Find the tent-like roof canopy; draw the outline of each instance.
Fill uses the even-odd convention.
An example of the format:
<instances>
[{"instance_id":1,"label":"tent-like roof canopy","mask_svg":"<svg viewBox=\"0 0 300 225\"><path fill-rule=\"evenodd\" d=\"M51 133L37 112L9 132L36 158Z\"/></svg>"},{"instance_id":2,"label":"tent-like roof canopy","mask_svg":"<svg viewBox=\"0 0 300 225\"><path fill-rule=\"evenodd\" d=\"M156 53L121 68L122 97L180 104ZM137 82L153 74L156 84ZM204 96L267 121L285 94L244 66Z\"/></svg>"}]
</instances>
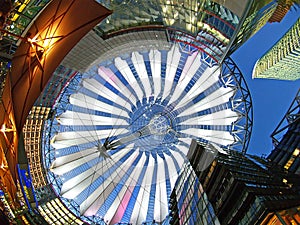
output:
<instances>
[{"instance_id":1,"label":"tent-like roof canopy","mask_svg":"<svg viewBox=\"0 0 300 225\"><path fill-rule=\"evenodd\" d=\"M61 104L58 100L57 108L64 108L64 112L57 110L54 128L57 132L52 137L51 143L55 157L51 164L51 171L62 184L56 187L62 197L72 199L78 204L81 215L88 216L98 216L110 224L120 222L136 224L153 221L162 222L168 214L168 205L169 197L184 162L192 139L213 143L223 147L233 146L240 141L234 133L238 131L236 125L243 115L237 109L240 103L237 93L240 84L234 79L228 77L229 72L220 65L208 58L206 54L191 46L188 50L184 44L159 41L147 47L143 46L143 50L133 44L127 51L123 47L113 49L122 54L112 58L108 55L105 59L95 62L86 73L79 74L80 84L76 87L69 85L60 97Z\"/></svg>"}]
</instances>

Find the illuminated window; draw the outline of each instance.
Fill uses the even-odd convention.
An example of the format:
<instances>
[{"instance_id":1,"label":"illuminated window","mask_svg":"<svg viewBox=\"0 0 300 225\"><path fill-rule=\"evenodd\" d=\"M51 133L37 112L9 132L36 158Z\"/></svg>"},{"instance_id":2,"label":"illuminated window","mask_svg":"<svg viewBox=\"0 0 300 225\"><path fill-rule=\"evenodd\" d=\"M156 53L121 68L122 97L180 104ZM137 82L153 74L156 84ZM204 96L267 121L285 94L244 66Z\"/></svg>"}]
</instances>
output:
<instances>
[{"instance_id":1,"label":"illuminated window","mask_svg":"<svg viewBox=\"0 0 300 225\"><path fill-rule=\"evenodd\" d=\"M297 156L298 158L300 151L298 148L296 148L293 153L292 156L285 165L284 168L288 170L295 160Z\"/></svg>"},{"instance_id":2,"label":"illuminated window","mask_svg":"<svg viewBox=\"0 0 300 225\"><path fill-rule=\"evenodd\" d=\"M293 153L293 156L297 157L299 155L300 151L298 148L296 148Z\"/></svg>"}]
</instances>

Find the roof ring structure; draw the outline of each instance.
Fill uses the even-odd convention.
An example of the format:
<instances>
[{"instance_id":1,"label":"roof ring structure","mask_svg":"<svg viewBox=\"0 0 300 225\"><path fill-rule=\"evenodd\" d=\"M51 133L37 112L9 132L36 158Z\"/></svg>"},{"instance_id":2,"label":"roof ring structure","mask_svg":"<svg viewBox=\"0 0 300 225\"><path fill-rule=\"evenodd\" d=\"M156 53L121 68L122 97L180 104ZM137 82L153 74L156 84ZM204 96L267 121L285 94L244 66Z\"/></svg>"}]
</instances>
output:
<instances>
[{"instance_id":1,"label":"roof ring structure","mask_svg":"<svg viewBox=\"0 0 300 225\"><path fill-rule=\"evenodd\" d=\"M154 221L163 222L168 214L168 200L185 159L192 139L215 144L225 148L245 152L248 144L251 131L252 106L249 93L239 70L231 60L227 58L221 66L213 60L204 52L194 47L184 45L178 42L169 43L169 49L154 48L155 44L145 51L145 45L142 51L132 48L118 57L95 63L86 73L78 75L79 84L69 83L56 106L57 113L52 129L57 131L51 138L52 147L50 155L56 155L50 160L51 168L50 176L55 177L57 181L52 181L55 188L63 198L72 199L78 206L78 210L84 218L97 217L108 224L123 223L141 224Z\"/></svg>"}]
</instances>

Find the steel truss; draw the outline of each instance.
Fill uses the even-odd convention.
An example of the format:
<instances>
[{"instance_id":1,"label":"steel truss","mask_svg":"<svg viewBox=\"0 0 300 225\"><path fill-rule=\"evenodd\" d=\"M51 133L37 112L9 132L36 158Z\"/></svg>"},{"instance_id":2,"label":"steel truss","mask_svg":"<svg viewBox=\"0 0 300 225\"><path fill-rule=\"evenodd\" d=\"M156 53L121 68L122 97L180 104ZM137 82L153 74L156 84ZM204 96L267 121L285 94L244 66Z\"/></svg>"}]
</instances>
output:
<instances>
[{"instance_id":1,"label":"steel truss","mask_svg":"<svg viewBox=\"0 0 300 225\"><path fill-rule=\"evenodd\" d=\"M300 121L300 88L297 93L290 106L285 115L280 122L271 135L273 145L274 145L275 148L279 143L282 137L287 131L287 130L291 125L292 124Z\"/></svg>"},{"instance_id":2,"label":"steel truss","mask_svg":"<svg viewBox=\"0 0 300 225\"><path fill-rule=\"evenodd\" d=\"M241 72L235 63L230 58L226 58L222 64L222 71L220 79L223 80L225 86L230 86L235 89L235 93L231 100L233 108L232 107L233 111L237 112L242 116L233 124L233 128L231 132L235 137L236 141L233 145L228 147L230 149L237 150L245 154L247 150L249 143L252 130L253 122L253 112L252 101L250 93L248 87L244 78Z\"/></svg>"}]
</instances>

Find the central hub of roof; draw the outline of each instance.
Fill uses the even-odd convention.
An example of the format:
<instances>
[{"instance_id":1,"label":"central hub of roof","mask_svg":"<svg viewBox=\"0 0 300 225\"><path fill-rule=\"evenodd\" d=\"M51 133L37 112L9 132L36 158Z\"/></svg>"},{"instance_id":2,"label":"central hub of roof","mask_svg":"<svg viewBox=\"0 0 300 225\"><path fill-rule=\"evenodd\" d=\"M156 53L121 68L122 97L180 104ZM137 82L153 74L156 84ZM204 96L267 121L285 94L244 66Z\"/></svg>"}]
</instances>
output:
<instances>
[{"instance_id":1,"label":"central hub of roof","mask_svg":"<svg viewBox=\"0 0 300 225\"><path fill-rule=\"evenodd\" d=\"M166 115L158 114L157 114L150 120L149 127L150 133L153 135L166 135L171 127L171 122L167 116Z\"/></svg>"},{"instance_id":2,"label":"central hub of roof","mask_svg":"<svg viewBox=\"0 0 300 225\"><path fill-rule=\"evenodd\" d=\"M156 152L157 150L162 151L166 148L173 144L178 142L178 138L172 133L169 133L169 130L174 129L175 121L171 114L164 105L157 101L155 102L148 102L144 101L144 104L140 104L132 113L128 129L132 133L141 132L141 136L137 138L133 141L136 147L138 147L141 151L145 151Z\"/></svg>"}]
</instances>

